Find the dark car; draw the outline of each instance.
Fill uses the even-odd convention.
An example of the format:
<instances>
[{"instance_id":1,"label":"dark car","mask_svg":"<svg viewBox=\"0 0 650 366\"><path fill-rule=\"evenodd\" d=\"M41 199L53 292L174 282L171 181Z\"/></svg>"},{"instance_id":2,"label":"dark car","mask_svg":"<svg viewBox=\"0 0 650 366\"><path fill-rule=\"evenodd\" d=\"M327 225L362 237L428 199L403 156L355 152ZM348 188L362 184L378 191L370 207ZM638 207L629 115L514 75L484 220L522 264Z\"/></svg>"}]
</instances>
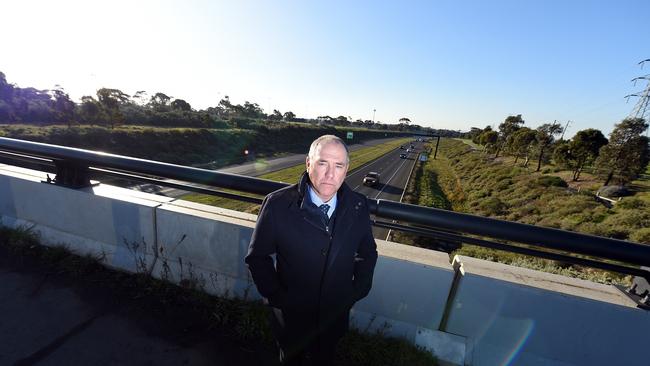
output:
<instances>
[{"instance_id":1,"label":"dark car","mask_svg":"<svg viewBox=\"0 0 650 366\"><path fill-rule=\"evenodd\" d=\"M378 184L379 184L380 178L380 177L379 173L375 172L368 172L363 179L363 184L369 186L374 186Z\"/></svg>"},{"instance_id":2,"label":"dark car","mask_svg":"<svg viewBox=\"0 0 650 366\"><path fill-rule=\"evenodd\" d=\"M406 148L402 145L401 147L400 145L400 149L404 149Z\"/></svg>"},{"instance_id":3,"label":"dark car","mask_svg":"<svg viewBox=\"0 0 650 366\"><path fill-rule=\"evenodd\" d=\"M403 153L402 152L399 156L400 158L405 159L407 158L407 154Z\"/></svg>"}]
</instances>

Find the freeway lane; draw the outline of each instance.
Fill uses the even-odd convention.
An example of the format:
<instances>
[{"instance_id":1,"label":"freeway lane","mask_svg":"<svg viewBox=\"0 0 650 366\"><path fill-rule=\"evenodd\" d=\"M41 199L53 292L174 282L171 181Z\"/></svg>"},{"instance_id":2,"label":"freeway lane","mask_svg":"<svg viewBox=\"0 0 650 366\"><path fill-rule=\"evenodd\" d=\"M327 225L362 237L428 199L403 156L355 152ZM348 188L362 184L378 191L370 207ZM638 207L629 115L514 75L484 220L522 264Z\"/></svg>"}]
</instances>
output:
<instances>
[{"instance_id":1,"label":"freeway lane","mask_svg":"<svg viewBox=\"0 0 650 366\"><path fill-rule=\"evenodd\" d=\"M410 173L415 163L419 153L423 151L423 142L413 142L414 148L412 152L406 153L407 150L398 149L394 150L362 167L349 174L346 179L346 183L354 190L372 199L382 199L400 202L404 190L408 181ZM363 179L366 173L371 171L380 173L380 183L373 187L363 185ZM375 238L385 240L388 234L388 229L373 227L373 234ZM408 154L406 159L398 157L402 152ZM405 148L410 147L405 144Z\"/></svg>"}]
</instances>

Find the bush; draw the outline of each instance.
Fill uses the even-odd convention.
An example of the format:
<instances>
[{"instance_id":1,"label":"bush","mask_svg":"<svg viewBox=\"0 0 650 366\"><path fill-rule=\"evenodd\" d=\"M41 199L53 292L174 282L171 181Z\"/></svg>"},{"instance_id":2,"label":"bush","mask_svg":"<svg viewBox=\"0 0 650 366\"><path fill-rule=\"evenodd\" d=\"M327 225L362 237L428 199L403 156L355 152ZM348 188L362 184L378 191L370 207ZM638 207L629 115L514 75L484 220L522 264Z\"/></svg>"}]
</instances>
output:
<instances>
[{"instance_id":1,"label":"bush","mask_svg":"<svg viewBox=\"0 0 650 366\"><path fill-rule=\"evenodd\" d=\"M485 215L490 216L502 215L506 211L507 207L499 198L495 197L488 197L479 204L479 208Z\"/></svg>"},{"instance_id":2,"label":"bush","mask_svg":"<svg viewBox=\"0 0 650 366\"><path fill-rule=\"evenodd\" d=\"M547 187L555 186L556 187L568 187L568 184L561 178L556 176L552 176L544 175L546 176L542 176L537 179L537 183L542 186Z\"/></svg>"},{"instance_id":3,"label":"bush","mask_svg":"<svg viewBox=\"0 0 650 366\"><path fill-rule=\"evenodd\" d=\"M642 228L630 234L629 239L632 241L645 244L650 244L650 228Z\"/></svg>"},{"instance_id":4,"label":"bush","mask_svg":"<svg viewBox=\"0 0 650 366\"><path fill-rule=\"evenodd\" d=\"M618 208L627 209L645 209L647 208L647 204L642 200L637 198L632 198L628 199L624 199L619 202L616 206L617 210Z\"/></svg>"}]
</instances>

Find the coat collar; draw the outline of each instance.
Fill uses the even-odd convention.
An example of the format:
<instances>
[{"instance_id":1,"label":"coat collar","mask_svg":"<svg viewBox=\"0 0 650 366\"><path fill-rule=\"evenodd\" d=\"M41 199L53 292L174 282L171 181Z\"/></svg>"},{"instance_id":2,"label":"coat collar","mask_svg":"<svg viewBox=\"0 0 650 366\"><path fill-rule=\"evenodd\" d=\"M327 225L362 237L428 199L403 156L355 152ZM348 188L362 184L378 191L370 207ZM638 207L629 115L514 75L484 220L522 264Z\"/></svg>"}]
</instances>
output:
<instances>
[{"instance_id":1,"label":"coat collar","mask_svg":"<svg viewBox=\"0 0 650 366\"><path fill-rule=\"evenodd\" d=\"M299 180L297 185L298 197L298 201L297 203L300 209L306 209L305 205L311 200L305 197L308 195L307 184L311 185L311 183L307 171L304 171ZM347 184L344 181L343 183L337 192L337 211L342 212L347 205L345 201L350 195L351 190Z\"/></svg>"}]
</instances>

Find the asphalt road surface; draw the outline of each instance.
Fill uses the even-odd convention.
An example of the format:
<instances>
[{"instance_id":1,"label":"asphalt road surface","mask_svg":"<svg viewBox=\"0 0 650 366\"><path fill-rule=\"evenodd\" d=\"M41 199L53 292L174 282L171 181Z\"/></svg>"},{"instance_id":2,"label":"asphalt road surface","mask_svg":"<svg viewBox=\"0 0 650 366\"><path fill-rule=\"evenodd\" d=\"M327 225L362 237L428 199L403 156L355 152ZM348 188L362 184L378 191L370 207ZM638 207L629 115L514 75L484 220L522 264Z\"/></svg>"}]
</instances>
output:
<instances>
[{"instance_id":1,"label":"asphalt road surface","mask_svg":"<svg viewBox=\"0 0 650 366\"><path fill-rule=\"evenodd\" d=\"M423 143L414 141L404 145L404 149L396 149L365 165L348 174L345 181L352 189L372 199L382 199L400 202L410 174L418 156L423 150ZM261 165L254 163L249 163L223 169L219 171L243 175L257 176L267 172L285 168L304 162L305 155L299 154L271 160L266 164ZM151 193L160 194L171 197L178 197L185 195L187 191L150 184L141 184L131 188ZM363 177L370 171L380 173L380 182L373 186L367 186L363 184ZM388 229L373 227L374 238L386 240L388 235ZM352 145L351 150L357 149L362 147L386 142L386 139L369 141L364 144ZM407 154L406 150L411 144L415 147ZM402 153L406 154L407 158L399 158Z\"/></svg>"},{"instance_id":2,"label":"asphalt road surface","mask_svg":"<svg viewBox=\"0 0 650 366\"><path fill-rule=\"evenodd\" d=\"M349 174L345 182L354 190L372 199L382 199L400 202L409 179L409 175L418 157L420 152L423 152L423 142L413 142L414 147L413 151L407 153L406 150L410 145L404 145L405 149L397 149L392 151ZM380 174L380 179L379 184L372 186L363 185L363 179L367 172L376 172ZM388 235L388 229L383 228L373 227L373 234L375 238L385 240ZM407 158L400 158L401 153L407 154Z\"/></svg>"}]
</instances>

